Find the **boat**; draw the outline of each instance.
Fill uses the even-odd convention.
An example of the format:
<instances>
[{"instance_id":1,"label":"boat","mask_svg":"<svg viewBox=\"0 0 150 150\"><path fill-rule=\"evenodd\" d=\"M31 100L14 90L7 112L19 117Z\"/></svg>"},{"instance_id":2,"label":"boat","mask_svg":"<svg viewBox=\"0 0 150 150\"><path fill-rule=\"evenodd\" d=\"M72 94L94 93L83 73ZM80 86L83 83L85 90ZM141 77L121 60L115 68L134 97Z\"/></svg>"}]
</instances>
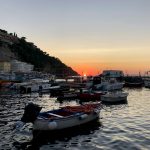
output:
<instances>
[{"instance_id":1,"label":"boat","mask_svg":"<svg viewBox=\"0 0 150 150\"><path fill-rule=\"evenodd\" d=\"M101 83L94 86L92 90L94 90L107 91L112 90L122 90L122 89L124 85L124 83L123 82L119 82L114 78L110 78L112 79L106 80L104 79Z\"/></svg>"},{"instance_id":2,"label":"boat","mask_svg":"<svg viewBox=\"0 0 150 150\"><path fill-rule=\"evenodd\" d=\"M125 79L125 85L123 86L128 87L142 87L144 83L144 82L141 76L126 76Z\"/></svg>"},{"instance_id":3,"label":"boat","mask_svg":"<svg viewBox=\"0 0 150 150\"><path fill-rule=\"evenodd\" d=\"M62 92L62 94L57 97L57 100L71 100L79 98L78 97L78 93L76 92Z\"/></svg>"},{"instance_id":4,"label":"boat","mask_svg":"<svg viewBox=\"0 0 150 150\"><path fill-rule=\"evenodd\" d=\"M144 84L145 88L150 88L150 78L146 78L148 79L144 79Z\"/></svg>"},{"instance_id":5,"label":"boat","mask_svg":"<svg viewBox=\"0 0 150 150\"><path fill-rule=\"evenodd\" d=\"M146 88L150 88L150 74L149 76L150 71L146 71L145 74L142 79L143 79L144 83L144 87Z\"/></svg>"},{"instance_id":6,"label":"boat","mask_svg":"<svg viewBox=\"0 0 150 150\"><path fill-rule=\"evenodd\" d=\"M87 91L80 92L78 95L78 99L82 101L96 101L96 100L100 101L101 97L101 95L105 94L105 92L101 91L91 91L87 90Z\"/></svg>"},{"instance_id":7,"label":"boat","mask_svg":"<svg viewBox=\"0 0 150 150\"><path fill-rule=\"evenodd\" d=\"M66 129L70 129L70 128L79 126L93 121L98 119L100 114L101 104L102 103L90 103L82 105L72 106L68 106L62 107L58 109L45 112L40 112L42 108L35 104L31 103L25 107L25 108L23 116L19 124L32 123L33 123L33 131L58 131ZM18 128L18 123L16 127Z\"/></svg>"},{"instance_id":8,"label":"boat","mask_svg":"<svg viewBox=\"0 0 150 150\"><path fill-rule=\"evenodd\" d=\"M53 83L51 87L50 86L50 90L51 96L62 96L63 92L69 92L70 91L70 87L69 86L64 84L63 86L63 84Z\"/></svg>"},{"instance_id":9,"label":"boat","mask_svg":"<svg viewBox=\"0 0 150 150\"><path fill-rule=\"evenodd\" d=\"M95 91L96 90L101 91L116 90L122 90L122 89L124 85L123 79L124 77L123 71L119 70L105 70L102 72L103 73L97 76L95 76L88 81L87 82L86 86L89 90L90 88Z\"/></svg>"},{"instance_id":10,"label":"boat","mask_svg":"<svg viewBox=\"0 0 150 150\"><path fill-rule=\"evenodd\" d=\"M25 93L23 94L34 92L38 92L49 91L51 89L52 85L49 80L39 79L33 79L31 80L26 82L18 83L13 84L13 86L11 88L20 92L21 93Z\"/></svg>"},{"instance_id":11,"label":"boat","mask_svg":"<svg viewBox=\"0 0 150 150\"><path fill-rule=\"evenodd\" d=\"M108 92L104 95L101 96L101 101L104 102L115 103L125 101L127 100L128 93L127 93L120 91L110 91Z\"/></svg>"}]
</instances>

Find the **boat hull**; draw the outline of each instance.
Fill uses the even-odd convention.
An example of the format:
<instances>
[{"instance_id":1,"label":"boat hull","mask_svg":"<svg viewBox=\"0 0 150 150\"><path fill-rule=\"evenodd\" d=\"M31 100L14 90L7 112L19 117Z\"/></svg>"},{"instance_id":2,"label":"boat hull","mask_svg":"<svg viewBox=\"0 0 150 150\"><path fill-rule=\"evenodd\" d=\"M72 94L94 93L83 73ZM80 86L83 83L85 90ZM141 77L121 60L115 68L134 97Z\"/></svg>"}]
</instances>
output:
<instances>
[{"instance_id":1,"label":"boat hull","mask_svg":"<svg viewBox=\"0 0 150 150\"><path fill-rule=\"evenodd\" d=\"M127 87L142 87L143 86L143 82L137 83L127 82L126 81L124 86Z\"/></svg>"},{"instance_id":2,"label":"boat hull","mask_svg":"<svg viewBox=\"0 0 150 150\"><path fill-rule=\"evenodd\" d=\"M145 88L150 88L150 80L146 80L148 81L144 81L144 84Z\"/></svg>"},{"instance_id":3,"label":"boat hull","mask_svg":"<svg viewBox=\"0 0 150 150\"><path fill-rule=\"evenodd\" d=\"M60 100L61 101L62 100L66 100L77 99L78 97L79 96L75 93L68 93L64 94L62 96L58 96L57 98L58 102Z\"/></svg>"},{"instance_id":4,"label":"boat hull","mask_svg":"<svg viewBox=\"0 0 150 150\"><path fill-rule=\"evenodd\" d=\"M104 102L108 102L113 103L117 102L126 101L127 99L128 94L126 93L125 93L121 95L108 95L110 94L102 95L101 97L101 101Z\"/></svg>"},{"instance_id":5,"label":"boat hull","mask_svg":"<svg viewBox=\"0 0 150 150\"><path fill-rule=\"evenodd\" d=\"M87 101L91 100L94 101L99 100L99 102L102 94L103 93L80 93L82 94L78 94L78 98L83 101Z\"/></svg>"},{"instance_id":6,"label":"boat hull","mask_svg":"<svg viewBox=\"0 0 150 150\"><path fill-rule=\"evenodd\" d=\"M85 124L81 124L81 125L68 128L61 130L50 130L52 131L48 130L49 131L45 130L42 131L38 130L33 130L33 141L36 142L36 145L40 143L38 142L43 142L47 141L47 138L49 142L52 142L56 140L69 139L74 136L83 135L87 135L92 133L96 130L98 130L101 126L101 122L96 118L97 119L93 120L92 121Z\"/></svg>"},{"instance_id":7,"label":"boat hull","mask_svg":"<svg viewBox=\"0 0 150 150\"><path fill-rule=\"evenodd\" d=\"M36 119L33 125L33 130L50 131L57 131L66 129L74 127L88 123L99 118L99 110L95 111L94 111L89 114L81 113L83 114L77 114L73 116L65 117L59 119L49 120L40 119Z\"/></svg>"}]
</instances>

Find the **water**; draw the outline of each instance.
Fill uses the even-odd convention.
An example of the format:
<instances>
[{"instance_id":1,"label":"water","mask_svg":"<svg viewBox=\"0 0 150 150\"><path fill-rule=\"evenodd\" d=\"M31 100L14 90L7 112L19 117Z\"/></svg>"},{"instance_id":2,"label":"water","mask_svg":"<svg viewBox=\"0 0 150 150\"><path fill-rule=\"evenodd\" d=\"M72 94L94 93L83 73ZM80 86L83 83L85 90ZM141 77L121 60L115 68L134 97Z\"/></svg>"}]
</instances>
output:
<instances>
[{"instance_id":1,"label":"water","mask_svg":"<svg viewBox=\"0 0 150 150\"><path fill-rule=\"evenodd\" d=\"M101 149L110 150L114 149L121 150L127 149L136 150L145 150L150 149L150 89L142 88L140 89L123 89L127 92L129 92L128 100L128 104L112 105L103 105L103 108L101 112L99 121L89 127L82 129L78 131L73 131L53 140L48 139L50 138L40 139L38 136L35 143L32 140L32 134L27 131L32 131L32 124L27 124L21 133L14 132L14 125L16 121L20 119L23 113L23 109L28 102L33 102L43 107L42 111L58 108L59 106L72 105L76 104L78 101L67 101L60 104L55 98L51 98L48 94L44 94L39 96L38 94L24 95L8 95L4 97L2 95L0 98L0 149L8 150L25 149L35 149L45 150L49 149L60 150L81 150L97 150Z\"/></svg>"}]
</instances>

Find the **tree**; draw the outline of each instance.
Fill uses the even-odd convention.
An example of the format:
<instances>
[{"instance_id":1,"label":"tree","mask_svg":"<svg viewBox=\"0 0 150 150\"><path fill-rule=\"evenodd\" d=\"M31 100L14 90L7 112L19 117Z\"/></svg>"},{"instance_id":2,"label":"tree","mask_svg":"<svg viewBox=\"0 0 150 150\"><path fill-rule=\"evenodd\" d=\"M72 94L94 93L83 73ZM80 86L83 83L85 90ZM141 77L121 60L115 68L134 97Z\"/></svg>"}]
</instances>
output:
<instances>
[{"instance_id":1,"label":"tree","mask_svg":"<svg viewBox=\"0 0 150 150\"><path fill-rule=\"evenodd\" d=\"M21 41L22 40L26 41L26 37L21 37Z\"/></svg>"}]
</instances>

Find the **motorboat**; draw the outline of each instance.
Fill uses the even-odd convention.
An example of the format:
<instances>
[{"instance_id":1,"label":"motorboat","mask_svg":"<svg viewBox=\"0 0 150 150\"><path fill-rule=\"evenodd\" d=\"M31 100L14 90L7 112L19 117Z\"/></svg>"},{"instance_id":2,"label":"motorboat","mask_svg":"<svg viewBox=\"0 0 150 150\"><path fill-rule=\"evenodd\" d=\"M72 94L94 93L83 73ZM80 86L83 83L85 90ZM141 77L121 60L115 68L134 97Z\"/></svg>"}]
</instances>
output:
<instances>
[{"instance_id":1,"label":"motorboat","mask_svg":"<svg viewBox=\"0 0 150 150\"><path fill-rule=\"evenodd\" d=\"M126 101L127 99L128 93L127 93L120 91L110 91L108 92L104 95L101 96L101 101L104 102L108 102L112 103Z\"/></svg>"},{"instance_id":2,"label":"motorboat","mask_svg":"<svg viewBox=\"0 0 150 150\"><path fill-rule=\"evenodd\" d=\"M38 92L42 92L48 90L50 90L52 83L49 82L49 80L39 79L32 79L32 80L25 82L19 83L15 83L12 87L12 89L14 89L20 92L21 93L25 93Z\"/></svg>"},{"instance_id":3,"label":"motorboat","mask_svg":"<svg viewBox=\"0 0 150 150\"><path fill-rule=\"evenodd\" d=\"M109 80L103 80L101 83L94 86L93 89L94 90L108 91L113 90L122 90L122 89L124 85L124 83L123 82L119 82L115 79L111 79Z\"/></svg>"}]
</instances>

